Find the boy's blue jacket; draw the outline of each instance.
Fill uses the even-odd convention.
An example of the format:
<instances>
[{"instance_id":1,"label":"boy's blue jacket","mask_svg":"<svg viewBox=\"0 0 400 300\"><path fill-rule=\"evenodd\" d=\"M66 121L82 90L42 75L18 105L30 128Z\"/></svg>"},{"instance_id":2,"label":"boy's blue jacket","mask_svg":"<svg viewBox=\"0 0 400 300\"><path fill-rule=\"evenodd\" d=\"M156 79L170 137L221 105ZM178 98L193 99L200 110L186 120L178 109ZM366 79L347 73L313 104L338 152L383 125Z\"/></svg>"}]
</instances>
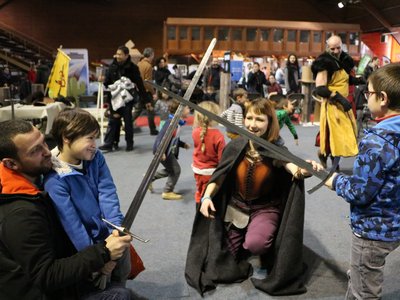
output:
<instances>
[{"instance_id":1,"label":"boy's blue jacket","mask_svg":"<svg viewBox=\"0 0 400 300\"><path fill-rule=\"evenodd\" d=\"M400 240L400 116L395 116L383 120L371 129L365 131L365 135L359 145L359 154L356 159L354 164L352 176L340 175L336 176L333 182L333 186L337 194L350 203L351 215L351 224L353 232L357 235L371 240L388 241L396 241Z\"/></svg>"},{"instance_id":2,"label":"boy's blue jacket","mask_svg":"<svg viewBox=\"0 0 400 300\"><path fill-rule=\"evenodd\" d=\"M177 159L179 155L179 147L183 148L186 144L180 140L179 135L176 130L173 135L172 139L169 143L165 152L167 158L169 154L173 153ZM173 115L170 115L169 119L167 120L161 130L157 136L153 145L153 154L155 154L160 145L163 138L172 120ZM185 125L185 121L181 120L180 120L178 125L177 128L179 130L181 126Z\"/></svg>"},{"instance_id":3,"label":"boy's blue jacket","mask_svg":"<svg viewBox=\"0 0 400 300\"><path fill-rule=\"evenodd\" d=\"M123 220L115 185L103 155L98 149L92 161L83 161L83 172L77 171L66 163L59 160L53 154L53 169L45 178L45 189L49 194L53 202L65 231L78 251L107 238L112 230L100 219L105 218L114 224L120 226Z\"/></svg>"}]
</instances>

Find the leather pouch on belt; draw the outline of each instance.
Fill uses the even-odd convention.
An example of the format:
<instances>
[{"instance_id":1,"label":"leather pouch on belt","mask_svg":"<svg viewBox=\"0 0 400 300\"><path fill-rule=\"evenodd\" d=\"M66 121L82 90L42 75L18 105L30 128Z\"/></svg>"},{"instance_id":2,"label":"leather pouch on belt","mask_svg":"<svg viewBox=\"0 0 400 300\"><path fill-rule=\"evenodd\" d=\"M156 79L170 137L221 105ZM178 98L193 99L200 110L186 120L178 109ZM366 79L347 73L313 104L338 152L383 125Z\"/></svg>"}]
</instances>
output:
<instances>
[{"instance_id":1,"label":"leather pouch on belt","mask_svg":"<svg viewBox=\"0 0 400 300\"><path fill-rule=\"evenodd\" d=\"M228 205L226 211L224 221L230 223L231 223L236 227L240 229L244 228L248 225L250 216L236 207L231 205Z\"/></svg>"}]
</instances>

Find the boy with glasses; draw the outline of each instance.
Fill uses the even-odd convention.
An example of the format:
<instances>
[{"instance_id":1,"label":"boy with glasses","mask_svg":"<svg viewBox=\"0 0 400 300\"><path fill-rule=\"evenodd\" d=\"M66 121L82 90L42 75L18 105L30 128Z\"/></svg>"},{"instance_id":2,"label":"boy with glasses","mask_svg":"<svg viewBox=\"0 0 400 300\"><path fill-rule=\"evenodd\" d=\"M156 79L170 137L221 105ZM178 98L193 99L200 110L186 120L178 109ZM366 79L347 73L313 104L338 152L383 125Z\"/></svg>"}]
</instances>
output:
<instances>
[{"instance_id":1,"label":"boy with glasses","mask_svg":"<svg viewBox=\"0 0 400 300\"><path fill-rule=\"evenodd\" d=\"M350 270L348 271L349 281L346 299L382 299L383 274L386 256L397 248L400 244L400 182L400 64L390 64L374 72L369 78L368 89L364 94L367 98L369 110L377 122L377 125L367 130L359 145L359 153L354 163L353 175L347 175L335 173L325 184L336 191L337 195L342 197L350 204L351 216L352 240Z\"/></svg>"}]
</instances>

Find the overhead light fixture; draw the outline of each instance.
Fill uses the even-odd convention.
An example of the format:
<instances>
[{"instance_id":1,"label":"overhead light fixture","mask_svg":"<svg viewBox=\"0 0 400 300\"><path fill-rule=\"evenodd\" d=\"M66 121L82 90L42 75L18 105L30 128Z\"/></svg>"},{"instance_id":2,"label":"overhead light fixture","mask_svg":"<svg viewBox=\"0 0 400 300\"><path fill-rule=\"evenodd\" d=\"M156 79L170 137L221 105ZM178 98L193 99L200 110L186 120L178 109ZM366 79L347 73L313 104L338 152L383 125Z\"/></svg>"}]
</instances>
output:
<instances>
[{"instance_id":1,"label":"overhead light fixture","mask_svg":"<svg viewBox=\"0 0 400 300\"><path fill-rule=\"evenodd\" d=\"M347 5L356 5L361 3L361 0L343 0L339 2L338 1L338 6L339 8L343 8Z\"/></svg>"}]
</instances>

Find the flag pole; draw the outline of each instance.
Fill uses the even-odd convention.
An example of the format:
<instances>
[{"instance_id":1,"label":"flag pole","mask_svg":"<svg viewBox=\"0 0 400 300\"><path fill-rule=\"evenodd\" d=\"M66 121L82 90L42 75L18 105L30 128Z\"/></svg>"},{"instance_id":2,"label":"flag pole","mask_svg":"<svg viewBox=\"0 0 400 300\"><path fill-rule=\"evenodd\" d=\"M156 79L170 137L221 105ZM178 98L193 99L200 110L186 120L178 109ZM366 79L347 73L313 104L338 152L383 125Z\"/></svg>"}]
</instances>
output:
<instances>
[{"instance_id":1,"label":"flag pole","mask_svg":"<svg viewBox=\"0 0 400 300\"><path fill-rule=\"evenodd\" d=\"M58 49L57 47L57 54L54 60L52 68L49 76L47 82L44 93L44 96L46 96L48 92L50 83L54 73L55 69L55 63L57 60L57 58L59 54L59 50L62 49L62 45L60 45Z\"/></svg>"},{"instance_id":2,"label":"flag pole","mask_svg":"<svg viewBox=\"0 0 400 300\"><path fill-rule=\"evenodd\" d=\"M102 79L104 75L104 70L103 65L101 65L96 68L96 73L98 81L98 90L96 106L96 112L97 120L101 119L100 120L100 142L103 143L104 135L104 92L103 83Z\"/></svg>"}]
</instances>

